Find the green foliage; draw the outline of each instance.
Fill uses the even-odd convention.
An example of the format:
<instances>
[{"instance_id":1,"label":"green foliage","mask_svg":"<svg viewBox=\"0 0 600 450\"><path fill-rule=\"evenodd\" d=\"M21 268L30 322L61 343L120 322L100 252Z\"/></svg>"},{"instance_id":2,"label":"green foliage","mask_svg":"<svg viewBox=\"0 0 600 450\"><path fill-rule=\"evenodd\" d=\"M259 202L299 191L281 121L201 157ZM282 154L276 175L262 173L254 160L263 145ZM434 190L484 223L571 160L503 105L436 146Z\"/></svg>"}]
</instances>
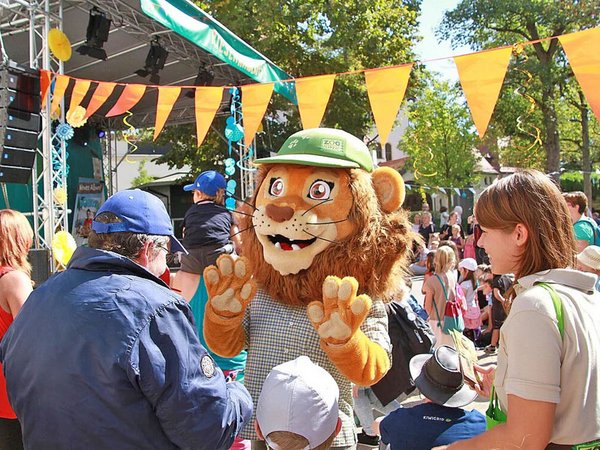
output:
<instances>
[{"instance_id":1,"label":"green foliage","mask_svg":"<svg viewBox=\"0 0 600 450\"><path fill-rule=\"evenodd\" d=\"M444 82L433 80L430 85L410 106L408 114L410 124L401 142L401 148L409 154L416 168L424 176L420 179L427 185L455 188L463 188L476 182L478 177L475 171L477 159L474 149L476 138L473 125L467 107L459 101L459 89Z\"/></svg>"},{"instance_id":2,"label":"green foliage","mask_svg":"<svg viewBox=\"0 0 600 450\"><path fill-rule=\"evenodd\" d=\"M524 54L517 60L513 59L506 78L504 88L491 124L495 129L495 136L507 136L513 139L505 151L504 159L517 166L538 167L545 162L546 170L553 172L558 171L560 160L560 121L557 115L557 105L562 101L561 90L572 75L561 50L557 39L524 46ZM600 16L600 2L592 0L463 0L451 11L447 12L438 33L441 38L450 38L455 45L468 45L475 49L485 49L559 35L597 26ZM531 146L535 139L527 133L535 132L535 128L541 130L544 152L538 152L539 146ZM528 102L523 98L526 93L535 101L535 110L530 112ZM524 123L517 128L517 117Z\"/></svg>"},{"instance_id":3,"label":"green foliage","mask_svg":"<svg viewBox=\"0 0 600 450\"><path fill-rule=\"evenodd\" d=\"M415 59L411 46L418 40L417 34L420 0L225 0L205 0L194 2L291 75L295 77L345 72L405 63ZM338 76L322 125L339 128L361 137L369 130L373 123L362 74ZM195 131L188 126L166 127L158 141L172 143L174 149L158 161L179 167L191 163L194 172L208 169L225 157L227 146L213 130L209 131L204 145L198 150L193 142ZM297 107L279 95L274 96L263 123L266 135L258 136L258 151L277 150L288 135L301 129ZM213 126L221 132L226 125L217 120ZM417 82L415 75L409 92Z\"/></svg>"},{"instance_id":4,"label":"green foliage","mask_svg":"<svg viewBox=\"0 0 600 450\"><path fill-rule=\"evenodd\" d=\"M147 161L143 160L139 162L138 172L138 176L132 180L132 186L133 188L145 185L155 180L157 178L149 175L147 170L145 166Z\"/></svg>"}]
</instances>

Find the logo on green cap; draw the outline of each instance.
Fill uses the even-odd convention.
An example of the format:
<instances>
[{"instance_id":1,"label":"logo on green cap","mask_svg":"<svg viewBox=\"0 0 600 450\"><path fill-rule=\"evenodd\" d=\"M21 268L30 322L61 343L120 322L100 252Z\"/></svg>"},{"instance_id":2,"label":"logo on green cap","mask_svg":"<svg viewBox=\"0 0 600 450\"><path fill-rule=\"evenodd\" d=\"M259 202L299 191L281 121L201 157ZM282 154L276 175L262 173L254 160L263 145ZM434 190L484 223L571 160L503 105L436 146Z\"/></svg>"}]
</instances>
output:
<instances>
[{"instance_id":1,"label":"logo on green cap","mask_svg":"<svg viewBox=\"0 0 600 450\"><path fill-rule=\"evenodd\" d=\"M324 138L321 142L321 147L325 150L333 151L342 154L344 153L344 142L341 140Z\"/></svg>"}]
</instances>

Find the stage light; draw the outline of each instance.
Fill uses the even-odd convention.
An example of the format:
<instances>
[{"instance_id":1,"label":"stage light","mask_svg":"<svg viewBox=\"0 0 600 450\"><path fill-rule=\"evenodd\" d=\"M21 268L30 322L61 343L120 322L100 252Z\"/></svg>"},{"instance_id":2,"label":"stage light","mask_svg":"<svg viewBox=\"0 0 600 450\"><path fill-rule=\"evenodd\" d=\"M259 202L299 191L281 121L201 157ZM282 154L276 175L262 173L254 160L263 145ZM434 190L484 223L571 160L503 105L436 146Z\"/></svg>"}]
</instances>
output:
<instances>
[{"instance_id":1,"label":"stage light","mask_svg":"<svg viewBox=\"0 0 600 450\"><path fill-rule=\"evenodd\" d=\"M163 69L169 54L169 52L160 44L159 40L156 36L151 42L151 46L145 61L144 68L134 72L141 77L146 77L150 74L150 82L157 85L160 81L160 77L158 74L159 70Z\"/></svg>"},{"instance_id":2,"label":"stage light","mask_svg":"<svg viewBox=\"0 0 600 450\"><path fill-rule=\"evenodd\" d=\"M97 129L96 132L98 138L101 139L106 137L106 131L102 129Z\"/></svg>"},{"instance_id":3,"label":"stage light","mask_svg":"<svg viewBox=\"0 0 600 450\"><path fill-rule=\"evenodd\" d=\"M194 86L210 86L214 80L215 74L213 70L209 67L203 65L199 67L197 76L194 82ZM191 89L186 92L185 96L189 98L194 98L195 93L195 89Z\"/></svg>"},{"instance_id":4,"label":"stage light","mask_svg":"<svg viewBox=\"0 0 600 450\"><path fill-rule=\"evenodd\" d=\"M105 13L101 12L98 8L94 7L90 11L89 16L89 20L86 33L86 42L77 49L76 51L81 54L90 56L97 59L107 60L107 56L106 51L102 48L104 43L108 40L111 20L107 18Z\"/></svg>"}]
</instances>

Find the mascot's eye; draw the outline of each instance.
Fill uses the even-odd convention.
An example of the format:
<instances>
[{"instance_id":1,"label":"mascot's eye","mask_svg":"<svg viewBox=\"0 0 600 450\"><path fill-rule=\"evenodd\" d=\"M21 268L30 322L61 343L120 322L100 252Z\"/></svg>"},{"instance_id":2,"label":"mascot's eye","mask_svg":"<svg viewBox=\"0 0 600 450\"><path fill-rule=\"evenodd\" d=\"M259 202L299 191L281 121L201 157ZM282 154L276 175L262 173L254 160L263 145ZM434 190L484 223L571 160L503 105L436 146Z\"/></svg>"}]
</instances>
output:
<instances>
[{"instance_id":1,"label":"mascot's eye","mask_svg":"<svg viewBox=\"0 0 600 450\"><path fill-rule=\"evenodd\" d=\"M308 197L312 199L319 200L325 200L330 198L331 192L335 184L321 180L317 180L310 186Z\"/></svg>"},{"instance_id":2,"label":"mascot's eye","mask_svg":"<svg viewBox=\"0 0 600 450\"><path fill-rule=\"evenodd\" d=\"M280 196L283 194L284 188L284 183L282 179L280 178L275 178L277 179L272 179L270 185L269 193L274 196Z\"/></svg>"}]
</instances>

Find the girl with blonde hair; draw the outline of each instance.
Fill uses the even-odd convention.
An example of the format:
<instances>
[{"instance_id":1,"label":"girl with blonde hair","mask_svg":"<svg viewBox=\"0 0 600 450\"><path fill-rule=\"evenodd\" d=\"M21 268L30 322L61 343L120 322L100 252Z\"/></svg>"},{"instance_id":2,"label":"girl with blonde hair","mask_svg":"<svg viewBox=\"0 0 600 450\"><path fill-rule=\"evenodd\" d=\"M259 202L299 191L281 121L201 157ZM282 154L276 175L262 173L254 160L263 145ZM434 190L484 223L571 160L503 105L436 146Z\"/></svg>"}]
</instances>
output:
<instances>
[{"instance_id":1,"label":"girl with blonde hair","mask_svg":"<svg viewBox=\"0 0 600 450\"><path fill-rule=\"evenodd\" d=\"M600 447L600 328L597 324L600 313L600 294L594 292L595 276L571 269L575 262L575 242L570 216L565 200L552 180L538 171L524 170L497 181L482 193L475 206L475 214L483 232L478 244L489 254L493 272L497 274L515 273L515 285L506 293L512 304L510 312L500 331L497 368L476 368L484 376L477 389L481 395L490 396L493 383L499 404L495 418L501 423L477 437L450 445L451 450L488 448L553 449L590 448Z\"/></svg>"},{"instance_id":2,"label":"girl with blonde hair","mask_svg":"<svg viewBox=\"0 0 600 450\"><path fill-rule=\"evenodd\" d=\"M422 289L425 295L424 307L429 316L430 325L434 333L436 340L435 348L444 345L454 346L451 336L443 333L443 319L446 301L454 299L456 288L457 278L454 271L456 264L456 258L455 253L450 246L442 246L437 249L434 258L434 276L429 277L425 282ZM436 308L440 316L441 322L436 313Z\"/></svg>"},{"instance_id":3,"label":"girl with blonde hair","mask_svg":"<svg viewBox=\"0 0 600 450\"><path fill-rule=\"evenodd\" d=\"M0 339L2 338L25 302L32 290L31 273L31 267L27 259L28 253L33 241L33 231L26 217L19 212L8 209L0 210ZM23 449L21 428L16 416L9 403L4 376L0 365L0 449L10 449Z\"/></svg>"}]
</instances>

